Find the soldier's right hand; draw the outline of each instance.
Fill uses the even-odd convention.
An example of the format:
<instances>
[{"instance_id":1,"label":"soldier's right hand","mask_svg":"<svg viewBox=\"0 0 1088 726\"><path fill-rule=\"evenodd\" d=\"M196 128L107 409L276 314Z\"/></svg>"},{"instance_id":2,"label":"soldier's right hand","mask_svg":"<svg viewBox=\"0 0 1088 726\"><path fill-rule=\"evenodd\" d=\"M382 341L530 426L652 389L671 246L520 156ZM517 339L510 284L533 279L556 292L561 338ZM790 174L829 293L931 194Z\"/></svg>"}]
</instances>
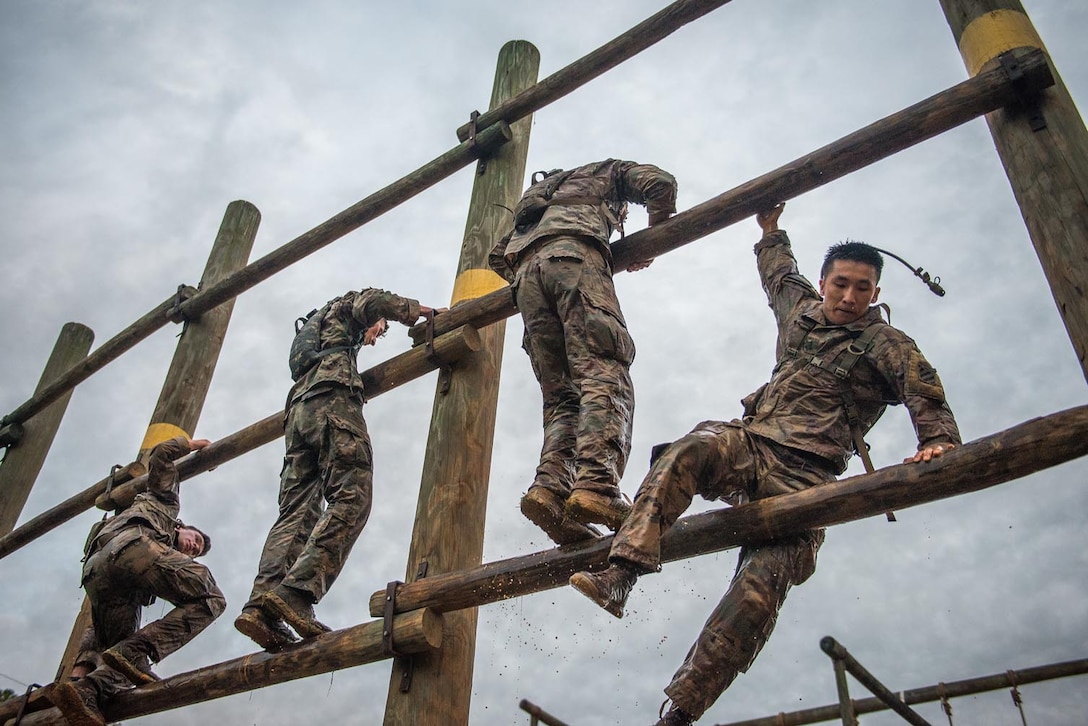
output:
<instances>
[{"instance_id":1,"label":"soldier's right hand","mask_svg":"<svg viewBox=\"0 0 1088 726\"><path fill-rule=\"evenodd\" d=\"M208 446L212 443L209 439L189 439L189 446L191 451L196 451L204 448Z\"/></svg>"}]
</instances>

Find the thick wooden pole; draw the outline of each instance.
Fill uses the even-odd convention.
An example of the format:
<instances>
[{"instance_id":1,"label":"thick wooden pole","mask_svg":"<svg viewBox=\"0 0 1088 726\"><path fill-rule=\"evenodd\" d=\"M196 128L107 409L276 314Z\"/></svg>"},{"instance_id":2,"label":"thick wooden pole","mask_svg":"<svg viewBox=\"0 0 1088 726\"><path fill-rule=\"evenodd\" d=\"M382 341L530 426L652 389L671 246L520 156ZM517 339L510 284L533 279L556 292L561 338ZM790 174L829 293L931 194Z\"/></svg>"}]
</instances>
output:
<instances>
[{"instance_id":1,"label":"thick wooden pole","mask_svg":"<svg viewBox=\"0 0 1088 726\"><path fill-rule=\"evenodd\" d=\"M1088 380L1088 240L1088 131L1073 101L1051 61L1051 70L1056 82L1046 90L1027 95L1026 103L987 114L986 120L1059 311L1084 374ZM969 74L975 75L1000 66L999 55L1010 48L1046 49L1019 0L940 0Z\"/></svg>"},{"instance_id":2,"label":"thick wooden pole","mask_svg":"<svg viewBox=\"0 0 1088 726\"><path fill-rule=\"evenodd\" d=\"M7 449L0 471L0 535L6 535L13 530L48 453L65 412L71 395L70 391L24 424L20 442ZM63 326L38 384L39 391L87 355L94 337L93 330L74 321Z\"/></svg>"},{"instance_id":3,"label":"thick wooden pole","mask_svg":"<svg viewBox=\"0 0 1088 726\"><path fill-rule=\"evenodd\" d=\"M991 487L1088 454L1088 406L1082 406L1025 422L1009 429L969 443L929 463L897 465L793 493L679 519L662 541L662 560L667 562L774 538L815 527L825 527L914 506ZM581 545L573 545L494 562L471 570L428 578L397 587L396 611L432 607L443 612L495 602L567 584L568 577L575 572L604 565L613 538L609 536ZM380 612L386 595L383 590L370 596L370 613Z\"/></svg>"},{"instance_id":4,"label":"thick wooden pole","mask_svg":"<svg viewBox=\"0 0 1088 726\"><path fill-rule=\"evenodd\" d=\"M260 652L169 677L150 685L120 693L103 710L110 723L224 697L302 678L388 659L383 643L384 621L377 620L336 631L305 641L279 653ZM420 653L441 647L443 615L424 609L396 616L392 625L394 647L401 652ZM23 724L65 724L64 718L54 709L47 709L23 719ZM4 724L17 712L18 704L0 704L0 724ZM39 699L33 699L37 708L48 707ZM314 722L319 724L322 720L315 715Z\"/></svg>"},{"instance_id":5,"label":"thick wooden pole","mask_svg":"<svg viewBox=\"0 0 1088 726\"><path fill-rule=\"evenodd\" d=\"M106 497L108 477L62 503L30 520L9 534L0 538L0 558L4 557L95 505L107 511L127 506L138 492L146 488L146 469L141 463L135 462L121 469L114 477L116 488ZM283 435L283 411L279 411L228 436L219 439L196 455L190 454L177 462L180 478L186 480L251 451ZM368 399L435 370L437 365L427 358L425 348L416 348L362 372ZM479 349L480 341L476 330L470 326L463 326L437 338L434 343L435 352L444 360L455 361Z\"/></svg>"},{"instance_id":6,"label":"thick wooden pole","mask_svg":"<svg viewBox=\"0 0 1088 726\"><path fill-rule=\"evenodd\" d=\"M1017 100L1018 95L1005 70L993 69L889 116L783 166L676 215L663 223L634 233L612 245L615 269L623 269L633 261L652 258L687 244L737 222L748 219L772 202L789 200L978 117ZM436 321L436 333L467 323L482 327L516 312L508 291L500 290L467 304ZM1026 87L1040 88L1052 83L1043 53L1036 51L1020 56ZM415 326L410 333L417 342L422 339L422 326Z\"/></svg>"},{"instance_id":7,"label":"thick wooden pole","mask_svg":"<svg viewBox=\"0 0 1088 726\"><path fill-rule=\"evenodd\" d=\"M441 378L435 398L407 567L407 580L479 566L482 559L484 526L505 327L504 322L481 331L481 350L452 369L447 390ZM446 617L443 649L394 661L384 722L388 726L448 726L468 724L478 612L470 608ZM523 190L531 116L512 124L512 140L478 166L450 308L506 286L505 281L488 268L487 257L493 243L508 223L508 210L514 207ZM536 81L540 53L526 41L510 41L500 51L490 106L494 107ZM404 669L411 669L411 682L404 691Z\"/></svg>"},{"instance_id":8,"label":"thick wooden pole","mask_svg":"<svg viewBox=\"0 0 1088 726\"><path fill-rule=\"evenodd\" d=\"M192 438L208 392L234 306L233 299L185 323L183 330L137 459L144 462L155 445L179 435ZM260 211L249 202L238 200L228 205L200 282L201 290L215 285L246 266L260 222Z\"/></svg>"},{"instance_id":9,"label":"thick wooden pole","mask_svg":"<svg viewBox=\"0 0 1088 726\"><path fill-rule=\"evenodd\" d=\"M195 319L187 319L170 365L155 409L137 457L138 461L145 463L154 445L178 436L192 437L208 391L233 309L233 300ZM244 201L234 201L228 206L212 248L200 283L201 287L212 286L233 272L245 266L255 238L261 215L254 205ZM90 606L85 598L74 624L58 668L57 681L66 677L73 667L85 631L91 626Z\"/></svg>"}]
</instances>

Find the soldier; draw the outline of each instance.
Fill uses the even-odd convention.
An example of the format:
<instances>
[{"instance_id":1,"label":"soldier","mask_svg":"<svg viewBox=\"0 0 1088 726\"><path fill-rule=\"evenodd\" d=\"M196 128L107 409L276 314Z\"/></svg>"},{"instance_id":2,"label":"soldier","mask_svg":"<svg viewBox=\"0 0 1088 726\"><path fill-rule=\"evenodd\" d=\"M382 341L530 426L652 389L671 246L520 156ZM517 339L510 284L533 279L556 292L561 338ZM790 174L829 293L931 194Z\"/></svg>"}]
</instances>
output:
<instances>
[{"instance_id":1,"label":"soldier","mask_svg":"<svg viewBox=\"0 0 1088 726\"><path fill-rule=\"evenodd\" d=\"M769 382L744 400L744 418L730 422L706 421L658 455L639 490L631 514L614 539L607 569L600 573L578 572L570 578L571 585L618 618L638 575L660 570L660 539L698 494L708 500L723 499L733 504L798 491L832 480L844 471L849 457L889 404L906 404L919 440L918 450L907 462L931 461L960 443L960 436L938 376L909 337L883 320L876 303L883 260L877 250L863 243L849 242L830 247L821 270L819 293L799 274L787 235L776 225L784 204L756 217L765 235L755 248L760 276L778 325L777 362ZM790 586L804 582L815 569L817 551L825 537L822 529L741 549L737 570L728 589L665 691L673 703L657 726L687 725L699 718L738 675L749 668L770 633Z\"/></svg>"},{"instance_id":2,"label":"soldier","mask_svg":"<svg viewBox=\"0 0 1088 726\"><path fill-rule=\"evenodd\" d=\"M523 343L542 391L544 440L534 481L520 503L522 513L561 545L596 536L595 522L617 529L630 510L618 487L629 456L634 400L629 368L636 352L612 284L612 258L608 240L615 228L621 231L628 201L647 206L650 226L665 221L675 210L677 184L672 175L652 165L608 159L566 171L537 172L514 212L514 229L491 250L490 264L510 282L525 327ZM645 268L652 260L632 264L627 271Z\"/></svg>"},{"instance_id":3,"label":"soldier","mask_svg":"<svg viewBox=\"0 0 1088 726\"><path fill-rule=\"evenodd\" d=\"M100 705L125 688L158 680L148 661L159 662L201 633L225 609L225 600L207 567L191 559L204 554L212 547L209 535L180 521L179 479L173 460L183 454L205 448L211 443L205 439L190 440L183 436L156 445L150 453L147 491L140 493L129 507L108 520L88 543L81 580L91 605L92 629L84 636L77 674L87 674L54 687L51 698L72 726L104 725ZM162 618L139 628L142 607L151 603L158 596L176 606Z\"/></svg>"},{"instance_id":4,"label":"soldier","mask_svg":"<svg viewBox=\"0 0 1088 726\"><path fill-rule=\"evenodd\" d=\"M354 359L360 345L373 345L387 331L387 318L409 326L433 309L383 290L370 288L338 297L298 321L289 359L292 378L295 382L288 395L285 417L285 456L279 491L279 515L267 536L249 601L235 621L235 627L266 650L275 650L298 640L285 623L305 639L330 630L315 618L313 607L330 589L368 519L372 502L372 449L362 411L366 393Z\"/></svg>"}]
</instances>

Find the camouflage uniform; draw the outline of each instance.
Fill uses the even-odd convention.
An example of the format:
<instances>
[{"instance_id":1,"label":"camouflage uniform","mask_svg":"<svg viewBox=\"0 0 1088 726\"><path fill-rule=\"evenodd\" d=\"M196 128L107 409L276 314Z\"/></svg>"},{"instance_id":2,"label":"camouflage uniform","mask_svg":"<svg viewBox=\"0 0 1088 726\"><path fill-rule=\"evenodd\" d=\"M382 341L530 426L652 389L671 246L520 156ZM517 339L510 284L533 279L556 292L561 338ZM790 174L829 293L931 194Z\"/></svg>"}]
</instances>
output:
<instances>
[{"instance_id":1,"label":"camouflage uniform","mask_svg":"<svg viewBox=\"0 0 1088 726\"><path fill-rule=\"evenodd\" d=\"M102 651L124 641L139 642L154 661L160 661L190 641L224 611L225 601L208 568L174 548L180 506L178 474L173 460L190 451L188 438L178 437L159 444L151 451L146 491L138 495L130 506L109 520L90 544L82 573L82 583L91 604L93 631L82 644L85 649L94 641L94 650ZM103 700L130 685L127 678L85 653L79 659L97 666L87 677L93 684ZM176 606L163 617L140 628L142 607L151 603L157 596Z\"/></svg>"},{"instance_id":2,"label":"camouflage uniform","mask_svg":"<svg viewBox=\"0 0 1088 726\"><path fill-rule=\"evenodd\" d=\"M653 464L636 497L631 515L614 539L610 559L633 564L644 573L660 568L660 539L698 494L708 500L727 500L734 504L804 489L835 478L844 471L854 445L843 392L853 396L859 428L867 432L889 405L906 404L921 447L938 443L960 443L960 436L939 379L909 336L883 322L878 308L873 308L859 320L847 325L828 324L821 309L821 298L812 285L799 274L785 231L767 234L755 247L760 276L778 325L777 363L768 384L746 399L744 419L729 422L707 421L667 448ZM804 582L815 569L816 555L825 535L822 529L742 549L734 579L666 690L676 706L698 719L740 672L746 671L769 636L790 586ZM835 374L845 350L871 325L879 326L870 348L843 377Z\"/></svg>"},{"instance_id":3,"label":"camouflage uniform","mask_svg":"<svg viewBox=\"0 0 1088 726\"><path fill-rule=\"evenodd\" d=\"M635 345L627 330L612 280L612 259L608 241L614 229L621 224L627 201L645 205L651 217L675 212L676 183L673 177L655 166L608 159L563 173L563 179L537 222L518 225L491 253L492 266L510 280L525 327L523 343L542 391L544 442L534 484L549 489L565 500L574 488L583 488L616 498L630 450L634 397L629 368L635 356Z\"/></svg>"},{"instance_id":4,"label":"camouflage uniform","mask_svg":"<svg viewBox=\"0 0 1088 726\"><path fill-rule=\"evenodd\" d=\"M285 426L286 451L279 490L279 515L267 537L247 608L258 607L262 595L280 584L309 593L317 603L333 584L369 516L372 502L372 449L362 412L364 398L363 381L356 367L352 343L381 318L412 325L420 316L419 302L370 287L359 292L350 292L332 302L320 323L321 348L341 348L336 352L324 356L294 383L287 400Z\"/></svg>"}]
</instances>

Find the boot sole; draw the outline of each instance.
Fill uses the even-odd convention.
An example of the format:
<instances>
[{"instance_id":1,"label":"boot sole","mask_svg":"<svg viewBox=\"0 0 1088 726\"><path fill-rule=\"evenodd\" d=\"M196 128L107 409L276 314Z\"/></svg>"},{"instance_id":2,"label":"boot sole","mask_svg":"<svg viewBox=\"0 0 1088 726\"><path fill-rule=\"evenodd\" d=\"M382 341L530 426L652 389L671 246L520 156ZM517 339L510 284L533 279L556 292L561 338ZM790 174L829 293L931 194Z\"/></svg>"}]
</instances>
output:
<instances>
[{"instance_id":1,"label":"boot sole","mask_svg":"<svg viewBox=\"0 0 1088 726\"><path fill-rule=\"evenodd\" d=\"M96 712L88 707L71 683L64 682L56 685L50 692L49 699L55 707L59 709L70 726L104 726L107 722L100 712Z\"/></svg>"},{"instance_id":2,"label":"boot sole","mask_svg":"<svg viewBox=\"0 0 1088 726\"><path fill-rule=\"evenodd\" d=\"M623 606L616 603L609 598L603 597L597 587L595 582L587 573L577 572L569 578L569 584L576 590L590 599L596 604L610 614L619 619L623 618Z\"/></svg>"},{"instance_id":3,"label":"boot sole","mask_svg":"<svg viewBox=\"0 0 1088 726\"><path fill-rule=\"evenodd\" d=\"M575 492L566 502L566 515L571 519L587 525L592 524L601 524L617 532L629 514L631 510L619 511L611 508L598 506L594 503L583 503Z\"/></svg>"},{"instance_id":4,"label":"boot sole","mask_svg":"<svg viewBox=\"0 0 1088 726\"><path fill-rule=\"evenodd\" d=\"M282 598L270 592L264 595L262 606L274 617L282 619L298 633L302 638L312 638L332 631L329 627L314 618L310 618L300 614L289 605Z\"/></svg>"},{"instance_id":5,"label":"boot sole","mask_svg":"<svg viewBox=\"0 0 1088 726\"><path fill-rule=\"evenodd\" d=\"M161 679L153 674L147 673L139 669L128 660L115 653L110 650L106 650L101 653L102 660L111 668L125 676L131 683L137 686L144 685L156 682Z\"/></svg>"},{"instance_id":6,"label":"boot sole","mask_svg":"<svg viewBox=\"0 0 1088 726\"><path fill-rule=\"evenodd\" d=\"M601 535L596 529L586 524L569 519L564 516L561 508L556 512L546 504L527 496L522 498L520 506L523 515L546 533L552 541L561 546L597 538Z\"/></svg>"},{"instance_id":7,"label":"boot sole","mask_svg":"<svg viewBox=\"0 0 1088 726\"><path fill-rule=\"evenodd\" d=\"M236 618L234 622L235 629L253 641L266 651L276 652L298 641L290 640L278 634L261 621L260 616L243 613Z\"/></svg>"}]
</instances>

